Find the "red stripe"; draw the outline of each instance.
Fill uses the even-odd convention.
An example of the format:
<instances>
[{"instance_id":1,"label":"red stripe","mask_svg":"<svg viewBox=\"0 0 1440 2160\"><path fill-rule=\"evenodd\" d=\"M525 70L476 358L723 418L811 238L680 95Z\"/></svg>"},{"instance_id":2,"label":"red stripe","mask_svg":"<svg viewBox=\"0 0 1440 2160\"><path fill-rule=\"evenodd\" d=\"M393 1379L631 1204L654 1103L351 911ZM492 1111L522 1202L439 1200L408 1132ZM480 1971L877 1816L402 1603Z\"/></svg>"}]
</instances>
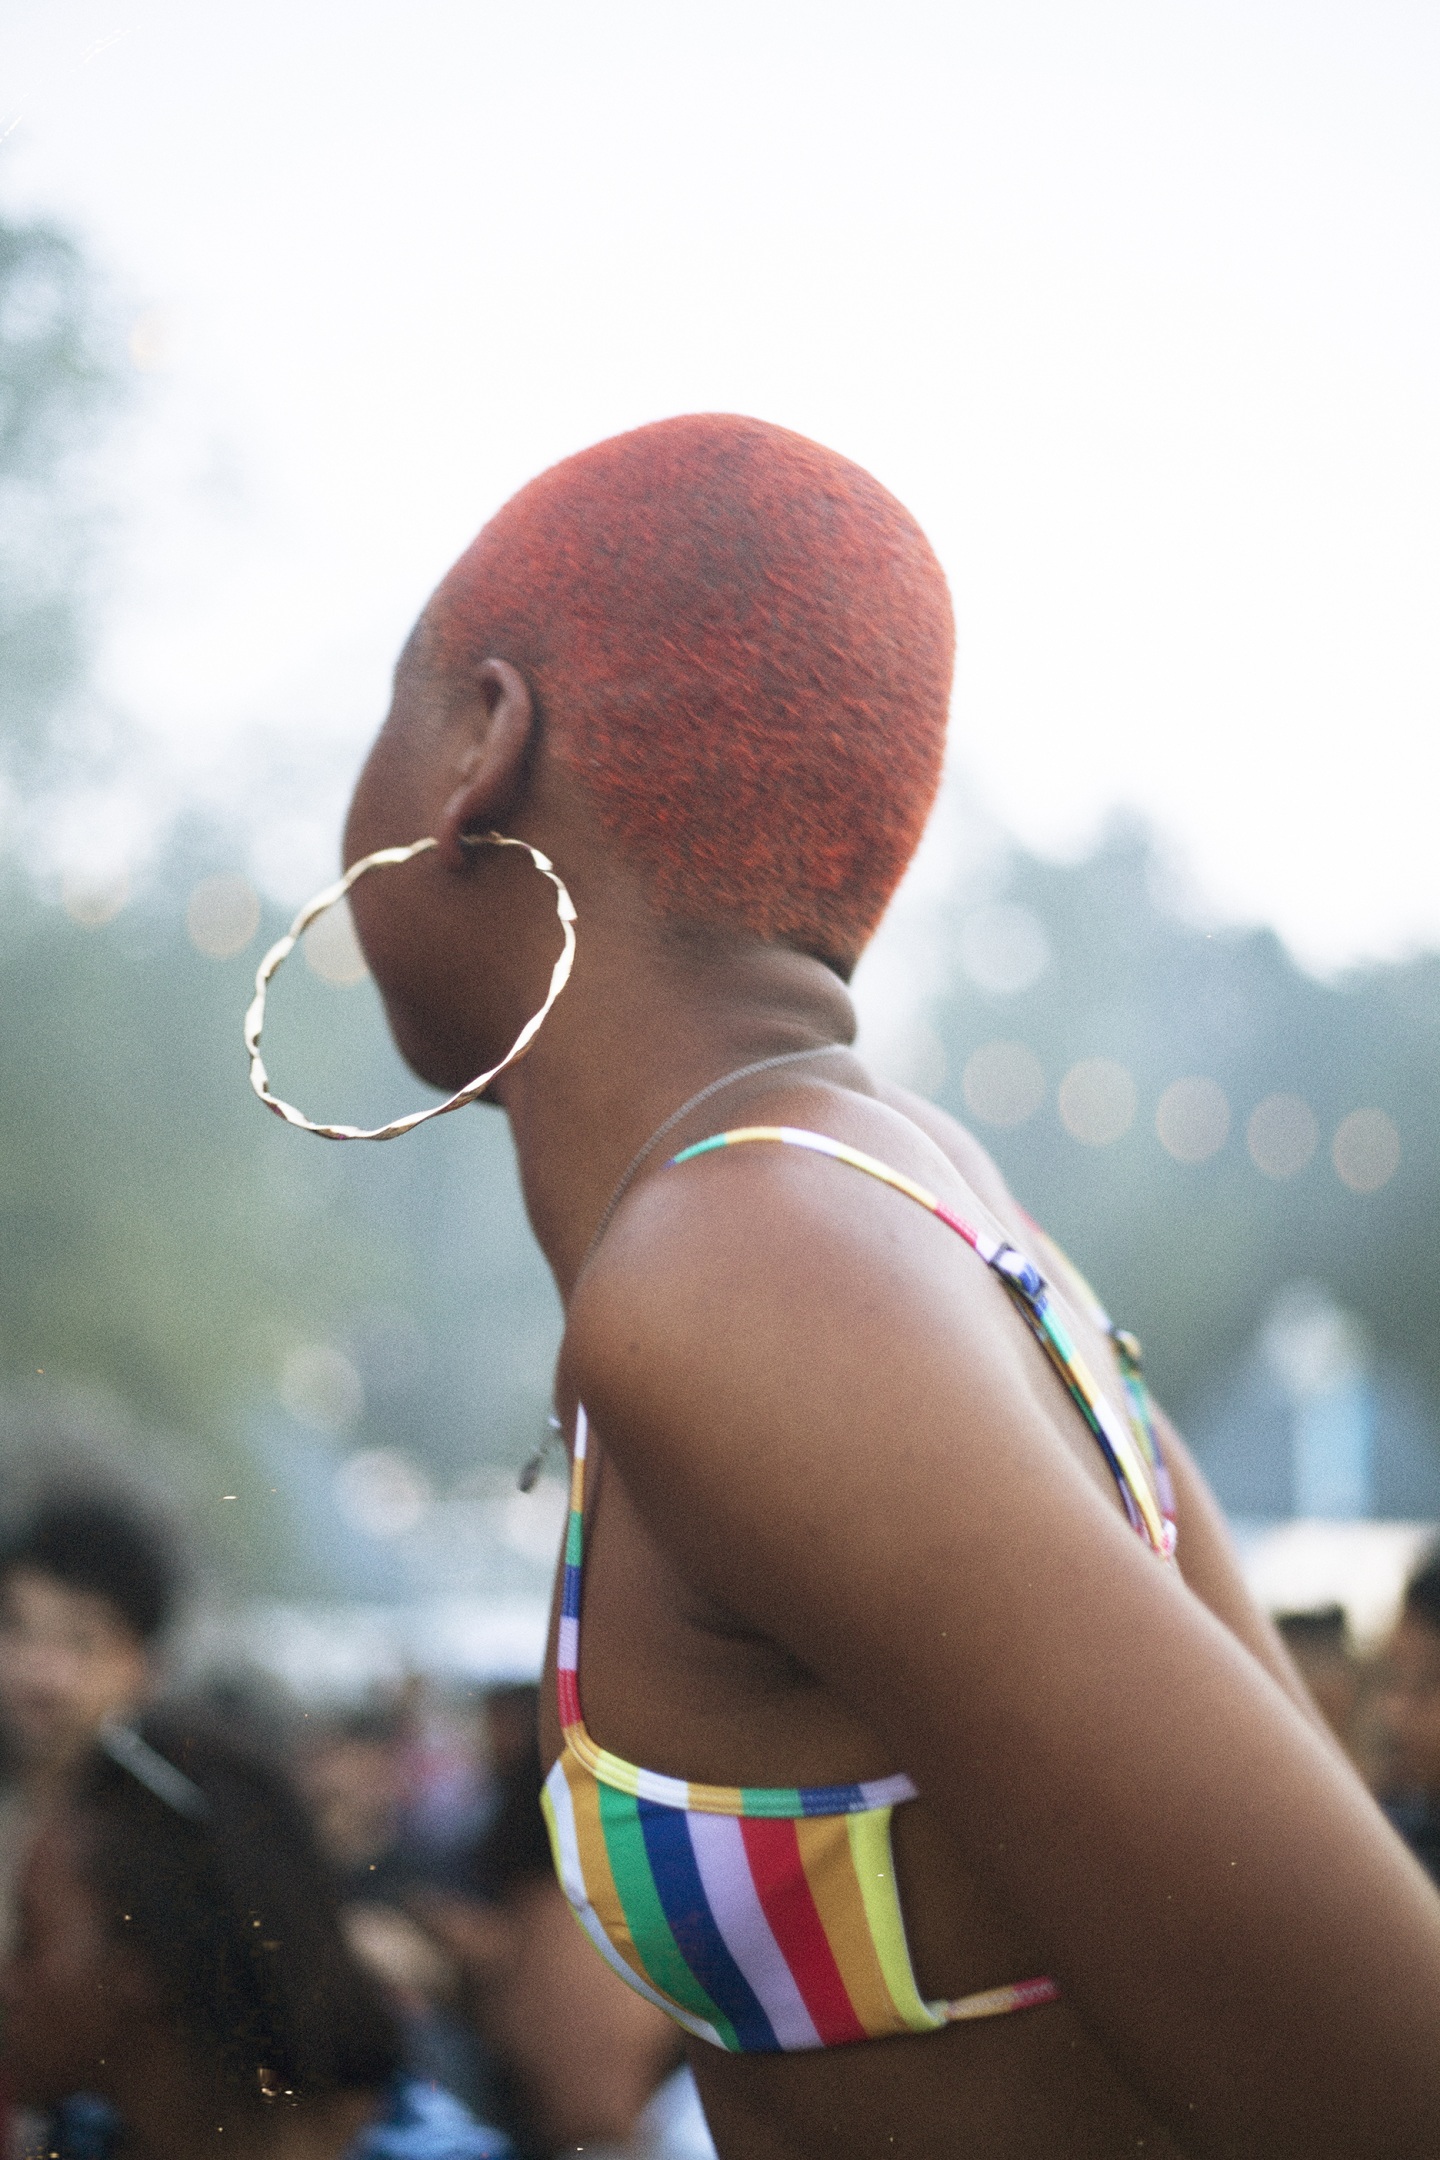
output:
<instances>
[{"instance_id":1,"label":"red stripe","mask_svg":"<svg viewBox=\"0 0 1440 2160\"><path fill-rule=\"evenodd\" d=\"M977 1242L977 1233L960 1218L951 1212L944 1204L937 1202L934 1209L934 1213L974 1248Z\"/></svg>"},{"instance_id":2,"label":"red stripe","mask_svg":"<svg viewBox=\"0 0 1440 2160\"><path fill-rule=\"evenodd\" d=\"M576 1673L561 1667L557 1672L557 1690L559 1714L562 1729L567 1730L581 1722L581 1715Z\"/></svg>"},{"instance_id":3,"label":"red stripe","mask_svg":"<svg viewBox=\"0 0 1440 2160\"><path fill-rule=\"evenodd\" d=\"M854 2009L827 1938L805 1874L794 1820L743 1817L739 1823L751 1873L766 1918L824 2045L844 2044L869 2037Z\"/></svg>"}]
</instances>

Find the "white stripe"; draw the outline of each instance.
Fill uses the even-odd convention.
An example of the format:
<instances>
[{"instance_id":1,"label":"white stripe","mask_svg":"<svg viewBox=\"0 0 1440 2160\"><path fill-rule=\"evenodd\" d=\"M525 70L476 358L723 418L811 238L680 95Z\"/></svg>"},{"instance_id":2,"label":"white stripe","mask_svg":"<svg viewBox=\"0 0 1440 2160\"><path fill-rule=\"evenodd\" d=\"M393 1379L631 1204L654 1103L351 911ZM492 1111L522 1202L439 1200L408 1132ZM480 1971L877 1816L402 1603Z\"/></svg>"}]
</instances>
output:
<instances>
[{"instance_id":1,"label":"white stripe","mask_svg":"<svg viewBox=\"0 0 1440 2160\"><path fill-rule=\"evenodd\" d=\"M1085 1369L1081 1367L1082 1389L1094 1410L1097 1422L1109 1442L1124 1479L1128 1494L1148 1538L1150 1530L1146 1504L1158 1524L1162 1519L1162 1512L1156 1502L1148 1477L1148 1469L1133 1433L1119 1422L1107 1398L1102 1394Z\"/></svg>"},{"instance_id":2,"label":"white stripe","mask_svg":"<svg viewBox=\"0 0 1440 2160\"><path fill-rule=\"evenodd\" d=\"M574 1456L577 1461L583 1462L587 1453L588 1419L583 1404L577 1404L574 1449Z\"/></svg>"},{"instance_id":3,"label":"white stripe","mask_svg":"<svg viewBox=\"0 0 1440 2160\"><path fill-rule=\"evenodd\" d=\"M799 1145L811 1151L838 1158L842 1144L830 1137L805 1129L781 1127L776 1129L785 1142Z\"/></svg>"},{"instance_id":4,"label":"white stripe","mask_svg":"<svg viewBox=\"0 0 1440 2160\"><path fill-rule=\"evenodd\" d=\"M561 1761L557 1760L546 1780L559 1850L557 1871L567 1899L579 1924L607 1963L629 1987L697 2037L723 2049L725 2043L712 2025L670 2001L642 1979L614 1948L586 1892L571 1797Z\"/></svg>"},{"instance_id":5,"label":"white stripe","mask_svg":"<svg viewBox=\"0 0 1440 2160\"><path fill-rule=\"evenodd\" d=\"M639 1767L636 1774L636 1796L668 1807L688 1809L690 1789L687 1781Z\"/></svg>"},{"instance_id":6,"label":"white stripe","mask_svg":"<svg viewBox=\"0 0 1440 2160\"><path fill-rule=\"evenodd\" d=\"M579 1638L578 1619L562 1616L559 1623L557 1642L557 1665L560 1670L578 1673Z\"/></svg>"},{"instance_id":7,"label":"white stripe","mask_svg":"<svg viewBox=\"0 0 1440 2160\"><path fill-rule=\"evenodd\" d=\"M919 1797L918 1789L907 1775L899 1773L884 1779L862 1782L858 1787L865 1800L865 1811L898 1805Z\"/></svg>"},{"instance_id":8,"label":"white stripe","mask_svg":"<svg viewBox=\"0 0 1440 2160\"><path fill-rule=\"evenodd\" d=\"M820 2037L768 1921L752 1879L738 1817L694 1813L688 1817L688 1827L700 1877L717 1928L728 1950L758 1999L784 2049L818 2048Z\"/></svg>"}]
</instances>

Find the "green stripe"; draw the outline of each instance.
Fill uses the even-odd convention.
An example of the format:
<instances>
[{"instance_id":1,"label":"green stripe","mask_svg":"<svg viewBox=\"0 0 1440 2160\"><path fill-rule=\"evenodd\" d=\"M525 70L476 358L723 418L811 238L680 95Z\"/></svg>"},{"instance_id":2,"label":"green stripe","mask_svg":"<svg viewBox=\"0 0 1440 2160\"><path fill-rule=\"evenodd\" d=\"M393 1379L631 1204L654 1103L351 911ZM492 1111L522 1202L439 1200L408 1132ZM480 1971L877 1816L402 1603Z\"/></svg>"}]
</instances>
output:
<instances>
[{"instance_id":1,"label":"green stripe","mask_svg":"<svg viewBox=\"0 0 1440 2160\"><path fill-rule=\"evenodd\" d=\"M573 1510L568 1517L566 1534L565 1561L566 1566L579 1566L583 1557L583 1518L579 1510Z\"/></svg>"},{"instance_id":2,"label":"green stripe","mask_svg":"<svg viewBox=\"0 0 1440 2160\"><path fill-rule=\"evenodd\" d=\"M600 1820L613 1877L632 1939L651 1985L687 2010L713 2024L726 2049L740 2053L740 2042L732 2024L699 1984L676 1943L654 1881L635 1798L602 1783L598 1787Z\"/></svg>"},{"instance_id":3,"label":"green stripe","mask_svg":"<svg viewBox=\"0 0 1440 2160\"><path fill-rule=\"evenodd\" d=\"M741 1814L746 1817L796 1819L804 1816L805 1810L800 1791L794 1788L741 1788Z\"/></svg>"},{"instance_id":4,"label":"green stripe","mask_svg":"<svg viewBox=\"0 0 1440 2160\"><path fill-rule=\"evenodd\" d=\"M682 1150L672 1158L671 1166L678 1166L699 1155L725 1147L728 1143L728 1135L722 1133L709 1137Z\"/></svg>"},{"instance_id":5,"label":"green stripe","mask_svg":"<svg viewBox=\"0 0 1440 2160\"><path fill-rule=\"evenodd\" d=\"M1078 1382L1074 1369L1077 1354L1073 1342L1062 1324L1048 1306L1041 1317L1039 1331L1042 1341L1052 1352L1059 1371L1069 1393L1096 1437L1101 1437L1102 1429L1095 1407Z\"/></svg>"}]
</instances>

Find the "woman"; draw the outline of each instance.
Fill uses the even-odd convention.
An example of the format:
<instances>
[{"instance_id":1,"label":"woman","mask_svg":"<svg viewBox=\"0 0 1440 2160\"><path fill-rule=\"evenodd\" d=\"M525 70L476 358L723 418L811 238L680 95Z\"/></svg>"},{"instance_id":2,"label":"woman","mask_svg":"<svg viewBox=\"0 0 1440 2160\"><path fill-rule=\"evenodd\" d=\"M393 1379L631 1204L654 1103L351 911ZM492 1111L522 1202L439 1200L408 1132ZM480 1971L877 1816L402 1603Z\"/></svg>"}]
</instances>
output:
<instances>
[{"instance_id":1,"label":"woman","mask_svg":"<svg viewBox=\"0 0 1440 2160\"><path fill-rule=\"evenodd\" d=\"M847 979L920 835L939 773L953 639L944 579L914 520L865 473L812 443L758 422L710 416L662 422L565 461L506 505L441 584L399 662L393 706L356 791L345 845L354 878L376 850L432 845L354 886L355 919L401 1051L428 1082L500 1103L511 1122L529 1216L567 1306L555 1408L575 1458L573 1513L544 1703L547 1802L563 1884L599 1951L678 2019L724 2160L1246 2154L1270 2160L1432 2152L1440 2113L1440 1905L1320 1726L1278 1641L1244 1589L1217 1513L1173 1432L1146 1420L1136 1357L1029 1223L977 1142L935 1109L873 1080L854 1056ZM555 877L574 895L579 944L568 986L553 913Z\"/></svg>"},{"instance_id":2,"label":"woman","mask_svg":"<svg viewBox=\"0 0 1440 2160\"><path fill-rule=\"evenodd\" d=\"M449 2095L403 2076L398 2027L377 1989L344 1944L332 1889L304 1813L281 1779L218 1735L195 1730L189 1721L153 1714L140 1731L111 1727L73 1797L42 1822L21 1873L19 1940L0 1978L5 2023L0 2073L15 2100L53 2115L42 2149L60 2160L190 2160L209 2152L245 2160L504 2160L506 2141L475 2123Z\"/></svg>"}]
</instances>

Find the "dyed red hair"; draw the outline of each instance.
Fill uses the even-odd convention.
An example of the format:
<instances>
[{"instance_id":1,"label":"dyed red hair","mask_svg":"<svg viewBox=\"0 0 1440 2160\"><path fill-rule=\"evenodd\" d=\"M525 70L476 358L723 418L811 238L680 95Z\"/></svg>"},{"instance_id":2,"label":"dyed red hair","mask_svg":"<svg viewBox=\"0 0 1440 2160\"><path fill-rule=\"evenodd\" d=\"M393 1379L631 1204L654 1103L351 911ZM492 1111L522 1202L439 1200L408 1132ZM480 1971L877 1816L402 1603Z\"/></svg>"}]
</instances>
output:
<instances>
[{"instance_id":1,"label":"dyed red hair","mask_svg":"<svg viewBox=\"0 0 1440 2160\"><path fill-rule=\"evenodd\" d=\"M582 780L611 839L644 874L662 915L742 930L813 953L848 971L876 926L921 834L938 783L953 657L953 620L943 573L923 534L904 508L863 469L801 436L748 418L699 414L661 422L603 442L543 472L499 511L443 581L426 616L436 653L449 672L494 656L510 660L530 681L552 753Z\"/></svg>"}]
</instances>

